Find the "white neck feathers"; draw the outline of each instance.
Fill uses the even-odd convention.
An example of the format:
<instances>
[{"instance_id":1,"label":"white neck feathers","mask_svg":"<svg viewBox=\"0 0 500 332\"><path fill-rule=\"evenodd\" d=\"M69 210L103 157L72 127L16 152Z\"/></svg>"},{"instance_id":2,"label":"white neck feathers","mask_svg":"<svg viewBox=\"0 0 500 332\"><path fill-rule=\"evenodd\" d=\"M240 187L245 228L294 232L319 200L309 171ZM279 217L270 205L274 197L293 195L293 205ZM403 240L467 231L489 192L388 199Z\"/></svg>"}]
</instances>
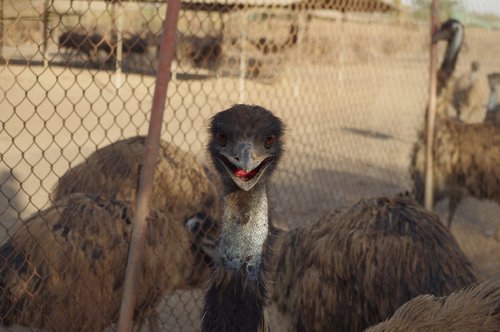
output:
<instances>
[{"instance_id":1,"label":"white neck feathers","mask_svg":"<svg viewBox=\"0 0 500 332\"><path fill-rule=\"evenodd\" d=\"M267 193L265 185L255 186L250 192L239 191L227 194L224 199L225 204L219 249L219 255L224 265L229 268L235 269L239 269L245 264L249 272L258 270L261 264L263 246L267 238L268 232L268 204Z\"/></svg>"}]
</instances>

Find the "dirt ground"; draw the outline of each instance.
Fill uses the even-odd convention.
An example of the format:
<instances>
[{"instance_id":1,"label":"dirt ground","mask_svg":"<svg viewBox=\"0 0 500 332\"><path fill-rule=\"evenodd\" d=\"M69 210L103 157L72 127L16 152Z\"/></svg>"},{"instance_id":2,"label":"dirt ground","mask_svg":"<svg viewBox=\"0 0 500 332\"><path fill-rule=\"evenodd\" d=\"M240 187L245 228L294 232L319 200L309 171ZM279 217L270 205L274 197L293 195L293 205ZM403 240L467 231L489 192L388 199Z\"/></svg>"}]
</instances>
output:
<instances>
[{"instance_id":1,"label":"dirt ground","mask_svg":"<svg viewBox=\"0 0 500 332\"><path fill-rule=\"evenodd\" d=\"M224 77L201 80L174 80L170 87L162 138L196 154L201 161L205 161L206 124L211 115L238 102L260 104L272 110L285 121L287 128L286 155L273 182L274 218L291 227L307 223L326 211L357 202L362 197L392 195L409 189L408 170L410 151L418 130L422 127L427 93L427 51L425 41L427 27L408 24L397 27L371 23L329 23L327 34L323 22L311 23L308 40L288 53L288 61L273 84L264 84L258 81ZM55 181L71 166L80 162L93 151L121 138L146 133L154 85L154 77L122 73L122 85L117 87L115 72L71 68L9 65L0 67L0 156L0 216L1 222L0 243L6 241L21 219L46 206ZM468 198L459 206L452 230L462 248L484 278L500 278L500 208L497 204ZM500 39L500 32L469 29L456 73L467 71L470 61L478 59L481 65L481 74L500 70L500 43L490 42ZM194 331L198 329L200 292L180 292L166 298L159 308L164 331ZM442 217L446 216L446 202L441 202L435 211ZM281 330L276 314L272 314L273 323ZM175 72L182 72L182 68L175 67Z\"/></svg>"}]
</instances>

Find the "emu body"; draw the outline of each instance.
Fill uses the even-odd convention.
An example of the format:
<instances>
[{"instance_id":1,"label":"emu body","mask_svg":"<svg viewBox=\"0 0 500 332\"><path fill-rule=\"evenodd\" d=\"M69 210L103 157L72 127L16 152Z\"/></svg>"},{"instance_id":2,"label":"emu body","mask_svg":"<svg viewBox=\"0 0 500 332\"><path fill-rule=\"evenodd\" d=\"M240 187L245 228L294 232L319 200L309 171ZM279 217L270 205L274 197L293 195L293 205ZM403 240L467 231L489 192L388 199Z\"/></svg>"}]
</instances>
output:
<instances>
[{"instance_id":1,"label":"emu body","mask_svg":"<svg viewBox=\"0 0 500 332\"><path fill-rule=\"evenodd\" d=\"M146 146L146 136L136 136L115 142L96 151L87 157L85 161L69 169L58 181L51 196L52 200L58 200L71 193L80 192L109 195L116 199L128 201L135 205L143 157ZM220 219L220 201L215 185L207 175L203 167L193 156L174 145L161 140L159 153L154 180L153 191L150 202L150 206L166 211L184 211L186 218L200 211L204 212L212 218Z\"/></svg>"},{"instance_id":2,"label":"emu body","mask_svg":"<svg viewBox=\"0 0 500 332\"><path fill-rule=\"evenodd\" d=\"M26 286L17 279L25 277L23 271L11 271L8 267L16 264L7 253L0 275L0 279L6 286L2 290L2 296L13 297L13 304L23 303L22 310L10 310L6 305L0 313L4 323L10 322L51 331L99 331L117 319L128 246L130 223L133 219L142 160L145 151L146 137L138 136L119 141L94 152L82 163L68 170L59 180L51 196L54 206L34 217L16 232L15 239L6 248L10 246L26 260L41 277L30 281ZM147 248L142 273L147 282L141 283L137 296L146 299L142 304L139 299L135 317L138 327L147 317L151 329L158 330L155 307L165 295L177 289L189 289L201 287L208 280L212 256L204 253L213 251L216 234L215 227L211 220L219 220L219 202L214 185L205 173L203 166L197 162L193 156L166 142L161 142L150 203L151 212L148 223ZM85 292L87 285L99 291L109 290L104 301L97 298L97 304L91 300ZM82 257L90 246L99 246L96 255L102 257L96 262ZM96 263L113 266L96 274L79 272L79 267L92 270ZM120 216L120 211L114 202L119 202L118 206L127 206L126 218ZM38 247L46 248L50 255L34 254ZM40 314L42 302L52 313ZM31 293L35 294L31 305L28 299ZM36 287L36 293L29 289L22 287ZM69 314L65 315L60 310L67 310ZM79 306L78 302L84 302L85 306Z\"/></svg>"},{"instance_id":3,"label":"emu body","mask_svg":"<svg viewBox=\"0 0 500 332\"><path fill-rule=\"evenodd\" d=\"M466 123L477 123L484 115L484 104L486 100L486 96L483 92L485 88L482 77L480 73L479 63L475 61L472 61L470 71L463 74L455 81L453 83L451 87L452 91L452 99L451 103L453 107L457 112L456 116L462 121Z\"/></svg>"},{"instance_id":4,"label":"emu body","mask_svg":"<svg viewBox=\"0 0 500 332\"><path fill-rule=\"evenodd\" d=\"M52 207L37 213L23 224L0 249L0 321L3 325L10 326L15 324L47 331L102 331L118 319L134 211L135 207L128 202L95 195L76 193L54 203ZM184 223L182 212L168 214L153 208L148 218L147 238L134 319L138 326L153 313L162 295L174 289L187 289L200 286L204 282L203 273L208 278L208 268L203 253L194 246L202 235L206 238L213 226L209 220L195 227ZM176 239L175 243L164 239Z\"/></svg>"},{"instance_id":5,"label":"emu body","mask_svg":"<svg viewBox=\"0 0 500 332\"><path fill-rule=\"evenodd\" d=\"M377 198L362 200L353 206L326 215L312 224L288 231L278 232L272 245L269 266L272 283L271 298L278 308L290 321L295 331L360 331L389 317L403 304L418 295L431 293L440 296L447 295L459 288L465 287L477 281L475 271L451 234L441 223L437 216L427 211L410 198L402 196L391 198Z\"/></svg>"},{"instance_id":6,"label":"emu body","mask_svg":"<svg viewBox=\"0 0 500 332\"><path fill-rule=\"evenodd\" d=\"M500 280L482 282L467 288L459 290L446 297L437 297L433 295L423 295L415 298L400 307L390 319L366 330L366 332L415 332L419 331L438 332L494 332L500 330Z\"/></svg>"}]
</instances>

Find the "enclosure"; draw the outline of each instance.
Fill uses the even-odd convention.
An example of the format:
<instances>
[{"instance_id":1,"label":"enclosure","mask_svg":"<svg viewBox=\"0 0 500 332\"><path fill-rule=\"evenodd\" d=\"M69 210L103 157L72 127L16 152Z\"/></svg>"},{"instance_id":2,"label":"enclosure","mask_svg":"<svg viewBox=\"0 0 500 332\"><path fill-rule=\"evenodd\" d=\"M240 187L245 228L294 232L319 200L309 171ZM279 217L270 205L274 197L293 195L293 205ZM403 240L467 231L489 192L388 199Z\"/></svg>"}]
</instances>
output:
<instances>
[{"instance_id":1,"label":"enclosure","mask_svg":"<svg viewBox=\"0 0 500 332\"><path fill-rule=\"evenodd\" d=\"M411 190L409 172L410 154L418 133L424 126L429 87L430 10L428 1L336 0L220 0L182 1L177 34L176 59L173 64L161 138L192 154L203 164L209 165L206 155L207 125L211 116L237 103L261 104L283 119L286 125L286 154L273 180L273 218L282 225L295 226L311 222L327 211L354 203L365 197L391 195ZM0 143L0 197L1 243L8 241L30 216L52 205L51 193L59 178L70 168L82 162L93 152L118 140L147 133L159 54L161 30L166 8L166 1L0 0ZM465 25L465 39L455 71L456 77L468 71L472 61L478 61L484 113L478 114L472 122L481 122L484 117L489 94L486 74L500 71L500 5L494 0L442 1L441 18L455 17ZM451 231L484 278L500 278L500 205L468 197L459 207ZM167 295L156 309L160 314L162 331L198 331L201 289L179 290ZM443 218L447 216L447 201L443 199L434 210ZM61 38L66 31L84 38L75 43L73 37ZM440 60L445 45L439 44Z\"/></svg>"}]
</instances>

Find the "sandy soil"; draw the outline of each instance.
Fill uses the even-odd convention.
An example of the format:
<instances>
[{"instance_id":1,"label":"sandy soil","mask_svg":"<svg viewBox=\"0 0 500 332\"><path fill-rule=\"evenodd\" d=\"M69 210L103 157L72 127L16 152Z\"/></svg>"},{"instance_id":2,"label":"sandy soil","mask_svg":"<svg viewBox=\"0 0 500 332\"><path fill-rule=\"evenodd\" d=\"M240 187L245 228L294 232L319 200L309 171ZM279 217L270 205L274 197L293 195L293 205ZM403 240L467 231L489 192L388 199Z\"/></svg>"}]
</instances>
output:
<instances>
[{"instance_id":1,"label":"sandy soil","mask_svg":"<svg viewBox=\"0 0 500 332\"><path fill-rule=\"evenodd\" d=\"M409 189L408 169L410 150L418 129L422 127L427 91L427 54L425 40L427 27L410 24L396 26L368 23L330 23L312 21L307 41L287 53L288 61L273 84L264 84L254 79L243 83L237 78L221 77L203 80L175 80L170 87L162 138L174 142L204 160L205 129L208 117L236 102L257 103L270 109L285 120L288 129L286 155L274 181L275 219L292 227L307 223L328 210L354 203L363 197L395 194ZM123 85L117 88L114 72L55 67L30 67L10 65L0 67L0 122L2 126L0 134L0 243L5 241L18 224L19 218L25 218L48 204L49 194L57 178L96 149L124 137L146 133L148 116L154 87L154 77L123 74ZM500 206L470 198L459 206L452 232L484 278L500 276ZM500 38L500 32L470 29L457 68L457 73L465 72L473 58L480 61L482 74L500 70L500 44L490 42ZM181 292L166 298L158 309L162 314L162 324L165 331L194 331L198 328L200 292ZM446 216L446 202L441 202L436 209L441 216Z\"/></svg>"}]
</instances>

